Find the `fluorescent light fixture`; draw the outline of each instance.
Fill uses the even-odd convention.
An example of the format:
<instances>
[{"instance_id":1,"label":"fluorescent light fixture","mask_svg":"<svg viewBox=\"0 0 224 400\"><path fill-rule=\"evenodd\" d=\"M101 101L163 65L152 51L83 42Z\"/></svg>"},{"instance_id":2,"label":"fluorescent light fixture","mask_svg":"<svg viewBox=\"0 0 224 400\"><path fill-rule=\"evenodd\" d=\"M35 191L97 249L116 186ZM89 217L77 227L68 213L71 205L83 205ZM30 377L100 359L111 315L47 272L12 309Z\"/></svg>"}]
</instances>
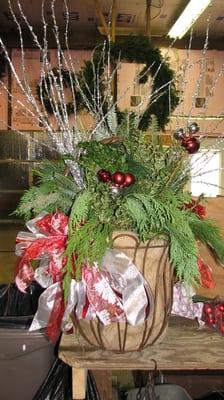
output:
<instances>
[{"instance_id":1,"label":"fluorescent light fixture","mask_svg":"<svg viewBox=\"0 0 224 400\"><path fill-rule=\"evenodd\" d=\"M190 1L171 29L168 34L169 37L173 38L177 38L181 39L203 12L208 6L211 2L211 0L190 0Z\"/></svg>"}]
</instances>

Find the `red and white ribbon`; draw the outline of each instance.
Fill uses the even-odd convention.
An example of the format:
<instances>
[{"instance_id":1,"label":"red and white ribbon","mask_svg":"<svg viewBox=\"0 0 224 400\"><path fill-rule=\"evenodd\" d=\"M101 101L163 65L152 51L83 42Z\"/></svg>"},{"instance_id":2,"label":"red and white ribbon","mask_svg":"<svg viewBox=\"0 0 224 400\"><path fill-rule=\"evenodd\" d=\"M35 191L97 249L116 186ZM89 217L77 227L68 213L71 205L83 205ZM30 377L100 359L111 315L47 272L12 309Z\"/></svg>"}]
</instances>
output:
<instances>
[{"instance_id":1,"label":"red and white ribbon","mask_svg":"<svg viewBox=\"0 0 224 400\"><path fill-rule=\"evenodd\" d=\"M67 240L68 221L68 217L62 213L57 212L53 214L42 213L35 218L31 220L26 224L30 232L19 232L16 239L16 255L21 257L17 269L17 274L15 280L18 287L24 293L28 285L33 281L34 277L43 287L47 287L54 282L61 281L62 268L65 264L65 259L62 255L65 249ZM41 260L39 267L34 273L31 262L34 260Z\"/></svg>"}]
</instances>

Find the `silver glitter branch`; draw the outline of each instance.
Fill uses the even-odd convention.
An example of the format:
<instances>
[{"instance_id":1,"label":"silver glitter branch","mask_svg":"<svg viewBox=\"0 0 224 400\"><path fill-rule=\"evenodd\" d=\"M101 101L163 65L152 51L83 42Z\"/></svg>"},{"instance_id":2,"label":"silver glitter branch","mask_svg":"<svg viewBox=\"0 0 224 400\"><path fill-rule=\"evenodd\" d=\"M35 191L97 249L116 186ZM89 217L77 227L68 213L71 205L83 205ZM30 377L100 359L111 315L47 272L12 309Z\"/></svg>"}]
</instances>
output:
<instances>
[{"instance_id":1,"label":"silver glitter branch","mask_svg":"<svg viewBox=\"0 0 224 400\"><path fill-rule=\"evenodd\" d=\"M187 124L188 126L191 118L192 111L195 105L195 101L198 96L200 89L201 84L205 74L206 64L206 56L208 48L209 26L210 28L210 16L207 20L207 22L206 35L202 53L202 57L200 61L200 72L199 77L197 80L196 89L194 94L192 98L192 105L189 111Z\"/></svg>"}]
</instances>

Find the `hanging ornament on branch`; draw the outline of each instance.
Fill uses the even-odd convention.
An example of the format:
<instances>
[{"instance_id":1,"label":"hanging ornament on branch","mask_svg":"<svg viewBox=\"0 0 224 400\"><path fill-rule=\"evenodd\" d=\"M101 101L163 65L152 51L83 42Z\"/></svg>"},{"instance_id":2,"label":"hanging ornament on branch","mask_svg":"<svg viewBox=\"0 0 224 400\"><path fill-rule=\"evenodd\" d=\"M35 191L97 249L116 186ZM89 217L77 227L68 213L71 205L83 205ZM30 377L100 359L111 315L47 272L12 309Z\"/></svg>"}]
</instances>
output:
<instances>
[{"instance_id":1,"label":"hanging ornament on branch","mask_svg":"<svg viewBox=\"0 0 224 400\"><path fill-rule=\"evenodd\" d=\"M188 131L193 134L197 133L199 131L199 127L197 123L195 122L191 123L188 127Z\"/></svg>"},{"instance_id":2,"label":"hanging ornament on branch","mask_svg":"<svg viewBox=\"0 0 224 400\"><path fill-rule=\"evenodd\" d=\"M177 140L181 140L185 138L185 131L181 128L177 129L174 133L174 138Z\"/></svg>"},{"instance_id":3,"label":"hanging ornament on branch","mask_svg":"<svg viewBox=\"0 0 224 400\"><path fill-rule=\"evenodd\" d=\"M187 128L187 132L182 128L178 128L174 133L173 135L176 140L180 141L182 146L187 150L189 154L193 154L195 153L199 150L200 146L200 141L192 135L195 134L199 131L200 128L196 122L192 122Z\"/></svg>"},{"instance_id":4,"label":"hanging ornament on branch","mask_svg":"<svg viewBox=\"0 0 224 400\"><path fill-rule=\"evenodd\" d=\"M189 154L193 154L197 152L198 151L200 147L200 143L198 139L193 137L188 137L184 139L183 138L181 145L187 150Z\"/></svg>"}]
</instances>

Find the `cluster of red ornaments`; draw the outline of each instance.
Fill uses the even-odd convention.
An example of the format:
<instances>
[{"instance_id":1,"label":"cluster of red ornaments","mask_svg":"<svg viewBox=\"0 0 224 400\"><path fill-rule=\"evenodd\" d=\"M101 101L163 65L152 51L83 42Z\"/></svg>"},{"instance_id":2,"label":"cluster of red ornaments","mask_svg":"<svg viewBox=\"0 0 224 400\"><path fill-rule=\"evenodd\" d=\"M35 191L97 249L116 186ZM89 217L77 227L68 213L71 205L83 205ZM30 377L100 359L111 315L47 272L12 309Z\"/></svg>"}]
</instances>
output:
<instances>
[{"instance_id":1,"label":"cluster of red ornaments","mask_svg":"<svg viewBox=\"0 0 224 400\"><path fill-rule=\"evenodd\" d=\"M102 169L98 171L97 175L99 180L104 183L110 183L120 188L128 187L134 184L135 182L135 176L131 173L124 173L120 171L116 171L116 172L112 174L108 171Z\"/></svg>"},{"instance_id":2,"label":"cluster of red ornaments","mask_svg":"<svg viewBox=\"0 0 224 400\"><path fill-rule=\"evenodd\" d=\"M224 303L222 302L213 302L209 303L205 303L203 309L203 314L202 319L205 323L207 325L217 330L222 334L224 334Z\"/></svg>"},{"instance_id":3,"label":"cluster of red ornaments","mask_svg":"<svg viewBox=\"0 0 224 400\"><path fill-rule=\"evenodd\" d=\"M192 136L194 134L198 132L199 131L199 127L197 123L193 122L188 127L188 129L187 133L181 128L177 129L174 134L174 138L181 141L181 145L187 150L189 154L193 154L197 152L198 151L200 147L200 143L198 139Z\"/></svg>"}]
</instances>

